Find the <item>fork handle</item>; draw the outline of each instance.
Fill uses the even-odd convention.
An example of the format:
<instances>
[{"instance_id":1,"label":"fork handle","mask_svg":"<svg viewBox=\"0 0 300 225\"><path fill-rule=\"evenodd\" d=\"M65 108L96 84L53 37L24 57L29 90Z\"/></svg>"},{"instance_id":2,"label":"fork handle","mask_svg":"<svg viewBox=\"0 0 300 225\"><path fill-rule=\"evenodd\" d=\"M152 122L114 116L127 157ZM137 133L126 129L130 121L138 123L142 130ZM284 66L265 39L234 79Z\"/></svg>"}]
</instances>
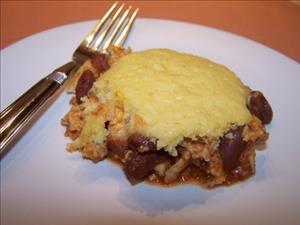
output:
<instances>
[{"instance_id":1,"label":"fork handle","mask_svg":"<svg viewBox=\"0 0 300 225\"><path fill-rule=\"evenodd\" d=\"M24 128L26 124L32 120L34 114L53 96L58 93L60 88L76 65L76 62L69 62L42 79L34 85L10 105L5 109L1 112L0 117L0 134L0 159L7 153L8 149L8 144L12 142L16 138L18 133Z\"/></svg>"}]
</instances>

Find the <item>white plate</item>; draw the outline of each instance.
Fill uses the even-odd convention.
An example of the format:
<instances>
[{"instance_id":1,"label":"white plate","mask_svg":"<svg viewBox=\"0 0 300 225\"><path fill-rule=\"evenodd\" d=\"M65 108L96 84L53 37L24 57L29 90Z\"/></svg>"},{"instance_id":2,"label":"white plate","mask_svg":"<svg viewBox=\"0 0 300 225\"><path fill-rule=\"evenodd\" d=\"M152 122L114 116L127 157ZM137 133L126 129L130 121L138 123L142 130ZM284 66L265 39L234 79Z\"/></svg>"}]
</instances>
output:
<instances>
[{"instance_id":1,"label":"white plate","mask_svg":"<svg viewBox=\"0 0 300 225\"><path fill-rule=\"evenodd\" d=\"M165 20L139 19L135 24L127 43L135 50L157 47L170 48L203 56L226 65L238 74L243 81L254 89L262 90L272 105L274 112L274 120L268 128L270 135L267 151L257 153L257 175L244 183L227 188L219 188L210 191L191 185L168 189L141 184L134 186L130 185L120 169L107 162L95 164L83 159L77 154L71 154L65 151L65 146L69 141L63 134L65 129L60 125L60 120L69 109L69 96L62 94L15 146L12 150L1 162L1 225L36 224L182 224L299 224L300 218L300 179L299 174L300 146L299 141L300 119L300 64L275 51L257 43L232 34L202 26ZM1 51L1 109L5 108L9 103L43 76L69 59L72 52L82 38L95 23L95 21L89 21L56 28L26 38Z\"/></svg>"}]
</instances>

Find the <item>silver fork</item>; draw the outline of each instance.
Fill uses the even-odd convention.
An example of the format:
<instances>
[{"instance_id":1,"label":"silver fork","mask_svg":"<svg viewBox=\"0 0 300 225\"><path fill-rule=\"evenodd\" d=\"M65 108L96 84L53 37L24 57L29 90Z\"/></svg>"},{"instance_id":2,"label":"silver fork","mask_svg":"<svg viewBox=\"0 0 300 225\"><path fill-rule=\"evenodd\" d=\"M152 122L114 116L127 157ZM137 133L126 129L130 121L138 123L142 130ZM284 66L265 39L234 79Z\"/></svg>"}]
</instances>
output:
<instances>
[{"instance_id":1,"label":"silver fork","mask_svg":"<svg viewBox=\"0 0 300 225\"><path fill-rule=\"evenodd\" d=\"M68 78L89 58L95 54L101 52L106 53L108 46L112 44L118 47L122 47L126 39L138 12L138 8L133 11L132 7L130 6L124 11L125 4L118 6L118 2L115 2L109 9L98 23L83 40L74 52L72 57L72 61L58 68L37 83L0 113L0 158L2 158L7 152L12 141L18 137L18 133L28 124L39 109L52 97L60 93L61 87Z\"/></svg>"}]
</instances>

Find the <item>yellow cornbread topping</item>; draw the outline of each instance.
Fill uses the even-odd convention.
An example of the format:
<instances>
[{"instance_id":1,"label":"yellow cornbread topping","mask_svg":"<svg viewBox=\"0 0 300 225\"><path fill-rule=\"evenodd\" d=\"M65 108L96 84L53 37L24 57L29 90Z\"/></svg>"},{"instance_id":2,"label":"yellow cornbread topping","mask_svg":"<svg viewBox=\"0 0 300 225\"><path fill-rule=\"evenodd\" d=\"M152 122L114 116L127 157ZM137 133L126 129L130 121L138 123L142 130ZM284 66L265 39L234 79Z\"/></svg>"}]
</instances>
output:
<instances>
[{"instance_id":1,"label":"yellow cornbread topping","mask_svg":"<svg viewBox=\"0 0 300 225\"><path fill-rule=\"evenodd\" d=\"M101 101L111 100L118 101L114 98L119 98L123 101L124 115L129 121L136 116L142 119L143 123L143 129L141 132L148 137L158 139L158 149L163 148L168 151L173 155L177 154L175 147L183 141L184 137L192 138L201 137L206 137L213 140L219 138L234 125L242 125L246 123L250 120L251 116L246 106L247 92L246 88L240 80L234 73L224 66L215 63L207 59L166 49L152 49L148 50L129 54L121 58L106 72L98 78L94 85L93 90Z\"/></svg>"}]
</instances>

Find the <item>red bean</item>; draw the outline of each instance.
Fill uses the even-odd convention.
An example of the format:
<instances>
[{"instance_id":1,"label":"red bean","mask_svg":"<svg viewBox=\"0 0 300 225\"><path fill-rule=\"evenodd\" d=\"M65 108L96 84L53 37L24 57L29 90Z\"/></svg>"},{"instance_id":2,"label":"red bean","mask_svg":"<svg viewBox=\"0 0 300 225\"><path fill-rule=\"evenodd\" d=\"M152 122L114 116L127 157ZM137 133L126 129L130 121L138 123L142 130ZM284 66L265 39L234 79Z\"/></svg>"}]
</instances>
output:
<instances>
[{"instance_id":1,"label":"red bean","mask_svg":"<svg viewBox=\"0 0 300 225\"><path fill-rule=\"evenodd\" d=\"M156 145L157 144L149 140L150 139L140 134L132 134L128 139L128 145L129 149L141 152L146 152L155 151L157 150Z\"/></svg>"},{"instance_id":2,"label":"red bean","mask_svg":"<svg viewBox=\"0 0 300 225\"><path fill-rule=\"evenodd\" d=\"M101 73L107 70L108 68L109 70L108 58L106 54L98 54L94 55L91 59L91 62L94 68L100 73Z\"/></svg>"},{"instance_id":3,"label":"red bean","mask_svg":"<svg viewBox=\"0 0 300 225\"><path fill-rule=\"evenodd\" d=\"M249 95L248 102L247 106L251 113L260 119L263 123L264 124L269 124L271 121L273 116L273 112L271 107L270 105L262 93L258 91L251 91Z\"/></svg>"},{"instance_id":4,"label":"red bean","mask_svg":"<svg viewBox=\"0 0 300 225\"><path fill-rule=\"evenodd\" d=\"M123 140L115 138L114 139L110 138L108 138L106 144L108 150L117 156L121 159L125 158L125 155L128 149L127 144L127 142Z\"/></svg>"},{"instance_id":5,"label":"red bean","mask_svg":"<svg viewBox=\"0 0 300 225\"><path fill-rule=\"evenodd\" d=\"M221 140L219 147L220 155L222 159L223 163L223 167L225 171L229 173L234 169L235 169L238 164L239 158L241 154L245 149L247 145L247 143L242 140L242 137L243 127L241 126L233 130L232 128L227 134L225 134L224 136Z\"/></svg>"},{"instance_id":6,"label":"red bean","mask_svg":"<svg viewBox=\"0 0 300 225\"><path fill-rule=\"evenodd\" d=\"M75 91L77 103L81 103L81 98L87 95L93 84L95 80L95 78L94 73L89 70L87 70L83 72L77 83L77 85Z\"/></svg>"},{"instance_id":7,"label":"red bean","mask_svg":"<svg viewBox=\"0 0 300 225\"><path fill-rule=\"evenodd\" d=\"M137 152L134 152L130 159L125 163L124 170L125 173L131 182L135 183L135 182L139 181L145 177L153 170L157 163L157 154L153 153L147 154L141 154Z\"/></svg>"}]
</instances>

